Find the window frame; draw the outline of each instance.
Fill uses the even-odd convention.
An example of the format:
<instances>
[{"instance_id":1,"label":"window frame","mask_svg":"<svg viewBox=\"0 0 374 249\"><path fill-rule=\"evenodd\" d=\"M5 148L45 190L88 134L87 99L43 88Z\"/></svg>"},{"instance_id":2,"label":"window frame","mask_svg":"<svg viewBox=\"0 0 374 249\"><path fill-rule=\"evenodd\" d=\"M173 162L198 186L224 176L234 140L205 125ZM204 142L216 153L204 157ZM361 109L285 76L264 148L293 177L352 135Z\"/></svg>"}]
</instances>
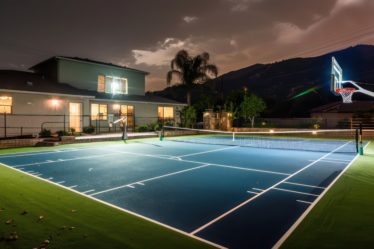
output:
<instances>
[{"instance_id":1,"label":"window frame","mask_svg":"<svg viewBox=\"0 0 374 249\"><path fill-rule=\"evenodd\" d=\"M106 121L108 118L108 104L92 103L91 102L90 108L90 112L91 120L94 121L98 120L99 121ZM97 105L97 109L98 113L94 114L92 113L93 105ZM100 111L101 111L101 107L102 107L105 106L106 110L106 114L104 115L102 115Z\"/></svg>"},{"instance_id":2,"label":"window frame","mask_svg":"<svg viewBox=\"0 0 374 249\"><path fill-rule=\"evenodd\" d=\"M110 85L110 90L109 92L105 91L107 92L105 93L116 94L128 95L128 79L123 77L111 76L107 76L109 75L105 76L105 84L109 83ZM120 82L120 90L115 92L113 89L112 82L113 84L113 80L119 80Z\"/></svg>"},{"instance_id":3,"label":"window frame","mask_svg":"<svg viewBox=\"0 0 374 249\"><path fill-rule=\"evenodd\" d=\"M175 108L172 106L158 106L158 119L161 120L171 120L175 119ZM172 110L172 117L165 117L165 109L167 108L171 108ZM160 112L160 107L161 109L162 107L162 111ZM162 114L162 116L160 116L160 114L161 112Z\"/></svg>"},{"instance_id":4,"label":"window frame","mask_svg":"<svg viewBox=\"0 0 374 249\"><path fill-rule=\"evenodd\" d=\"M102 74L99 74L98 77L97 92L104 93L105 93L106 87L106 76ZM103 88L101 92L100 85L100 80L101 76L103 79Z\"/></svg>"},{"instance_id":5,"label":"window frame","mask_svg":"<svg viewBox=\"0 0 374 249\"><path fill-rule=\"evenodd\" d=\"M13 110L13 97L11 96L0 96L0 101L4 99L2 98L10 99L10 104L1 104L0 102L0 114L12 114ZM9 111L6 111L7 108L9 108Z\"/></svg>"}]
</instances>

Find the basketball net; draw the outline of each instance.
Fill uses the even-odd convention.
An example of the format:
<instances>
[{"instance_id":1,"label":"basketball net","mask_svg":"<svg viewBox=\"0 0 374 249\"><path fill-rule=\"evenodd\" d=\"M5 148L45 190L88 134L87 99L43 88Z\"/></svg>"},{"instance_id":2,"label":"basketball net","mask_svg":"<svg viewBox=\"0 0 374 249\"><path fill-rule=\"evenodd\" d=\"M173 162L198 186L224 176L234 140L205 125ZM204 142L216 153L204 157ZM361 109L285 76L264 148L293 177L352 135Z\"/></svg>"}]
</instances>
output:
<instances>
[{"instance_id":1,"label":"basketball net","mask_svg":"<svg viewBox=\"0 0 374 249\"><path fill-rule=\"evenodd\" d=\"M336 89L336 92L340 94L342 96L343 102L344 103L352 103L352 99L353 93L357 90L354 88L340 88Z\"/></svg>"}]
</instances>

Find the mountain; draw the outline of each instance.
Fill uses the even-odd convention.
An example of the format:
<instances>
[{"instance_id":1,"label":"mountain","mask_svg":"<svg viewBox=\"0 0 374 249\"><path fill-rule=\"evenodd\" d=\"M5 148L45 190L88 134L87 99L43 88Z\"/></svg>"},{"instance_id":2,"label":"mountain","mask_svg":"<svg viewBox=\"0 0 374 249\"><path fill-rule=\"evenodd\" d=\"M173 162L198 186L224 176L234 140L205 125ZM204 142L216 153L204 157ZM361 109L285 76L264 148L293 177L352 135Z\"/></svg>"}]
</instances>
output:
<instances>
[{"instance_id":1,"label":"mountain","mask_svg":"<svg viewBox=\"0 0 374 249\"><path fill-rule=\"evenodd\" d=\"M315 57L305 58L294 58L268 64L257 64L224 74L211 81L197 87L193 93L193 102L197 102L201 99L207 96L226 98L234 91L238 91L246 88L251 92L263 98L267 104L267 110L264 115L270 117L308 117L311 109L335 101L340 100L340 97L334 96L330 91L331 67L331 57L335 56L343 70L344 79L370 83L361 85L366 89L374 91L374 46L370 45L359 45L352 47ZM181 85L166 88L162 91L154 92L153 94L174 99L180 101L185 101L185 88ZM374 100L360 93L355 93L352 100ZM307 94L302 94L305 90Z\"/></svg>"}]
</instances>

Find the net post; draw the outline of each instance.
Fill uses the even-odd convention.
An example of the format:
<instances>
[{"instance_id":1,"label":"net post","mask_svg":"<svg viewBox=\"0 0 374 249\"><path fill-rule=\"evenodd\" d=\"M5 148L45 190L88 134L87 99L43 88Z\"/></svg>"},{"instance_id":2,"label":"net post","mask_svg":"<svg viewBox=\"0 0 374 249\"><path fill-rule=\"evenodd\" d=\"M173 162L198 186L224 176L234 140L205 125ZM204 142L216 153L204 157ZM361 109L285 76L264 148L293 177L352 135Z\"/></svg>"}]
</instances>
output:
<instances>
[{"instance_id":1,"label":"net post","mask_svg":"<svg viewBox=\"0 0 374 249\"><path fill-rule=\"evenodd\" d=\"M359 153L359 141L358 143L359 137L359 130L357 127L355 130L355 141L356 153Z\"/></svg>"},{"instance_id":2,"label":"net post","mask_svg":"<svg viewBox=\"0 0 374 249\"><path fill-rule=\"evenodd\" d=\"M233 132L232 135L232 141L235 141L235 132Z\"/></svg>"},{"instance_id":3,"label":"net post","mask_svg":"<svg viewBox=\"0 0 374 249\"><path fill-rule=\"evenodd\" d=\"M359 154L362 155L364 154L363 149L362 133L362 123L360 123L359 128Z\"/></svg>"},{"instance_id":4,"label":"net post","mask_svg":"<svg viewBox=\"0 0 374 249\"><path fill-rule=\"evenodd\" d=\"M160 133L159 137L160 141L163 141L164 139L164 127L162 127Z\"/></svg>"}]
</instances>

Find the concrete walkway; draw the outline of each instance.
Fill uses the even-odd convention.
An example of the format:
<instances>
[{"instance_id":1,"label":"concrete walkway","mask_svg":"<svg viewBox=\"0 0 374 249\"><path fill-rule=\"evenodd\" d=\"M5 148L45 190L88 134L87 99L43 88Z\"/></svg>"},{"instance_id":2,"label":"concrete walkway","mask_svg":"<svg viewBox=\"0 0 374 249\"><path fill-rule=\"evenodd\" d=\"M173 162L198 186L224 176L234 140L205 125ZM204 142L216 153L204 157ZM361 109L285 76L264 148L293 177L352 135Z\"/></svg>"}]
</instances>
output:
<instances>
[{"instance_id":1,"label":"concrete walkway","mask_svg":"<svg viewBox=\"0 0 374 249\"><path fill-rule=\"evenodd\" d=\"M100 134L96 135L80 136L75 137L75 140L94 140L99 139L97 140L108 139L122 138L122 133L111 133L109 134ZM131 132L129 133L128 134L128 138L132 139L134 138L153 137L157 137L159 133L155 132Z\"/></svg>"}]
</instances>

